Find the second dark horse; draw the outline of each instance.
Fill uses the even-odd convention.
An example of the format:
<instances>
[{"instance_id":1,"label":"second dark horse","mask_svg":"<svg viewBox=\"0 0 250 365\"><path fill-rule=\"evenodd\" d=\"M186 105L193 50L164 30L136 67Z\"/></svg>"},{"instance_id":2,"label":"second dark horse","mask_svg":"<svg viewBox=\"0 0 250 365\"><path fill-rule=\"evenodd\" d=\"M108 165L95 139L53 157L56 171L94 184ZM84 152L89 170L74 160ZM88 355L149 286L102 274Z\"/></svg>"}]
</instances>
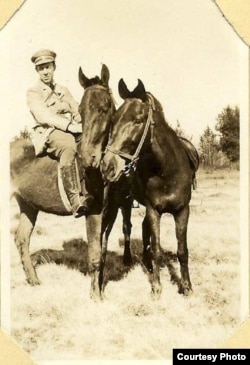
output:
<instances>
[{"instance_id":1,"label":"second dark horse","mask_svg":"<svg viewBox=\"0 0 250 365\"><path fill-rule=\"evenodd\" d=\"M139 80L136 88L131 93L121 78L119 85L119 94L125 101L116 112L113 119L112 131L102 165L103 176L109 181L118 181L124 170L128 170L133 166L137 168L134 174L134 193L136 200L145 205L146 209L146 214L143 224L143 243L144 247L143 258L149 273L153 296L159 297L162 289L160 279L161 250L160 241L160 221L163 213L170 213L174 216L178 247L177 251L181 272L181 278L178 290L186 295L192 291L188 265L187 230L189 215L189 204L191 197L191 191L199 161L197 152L191 143L179 138L166 122L161 104L153 95L145 91L143 83Z\"/></svg>"}]
</instances>

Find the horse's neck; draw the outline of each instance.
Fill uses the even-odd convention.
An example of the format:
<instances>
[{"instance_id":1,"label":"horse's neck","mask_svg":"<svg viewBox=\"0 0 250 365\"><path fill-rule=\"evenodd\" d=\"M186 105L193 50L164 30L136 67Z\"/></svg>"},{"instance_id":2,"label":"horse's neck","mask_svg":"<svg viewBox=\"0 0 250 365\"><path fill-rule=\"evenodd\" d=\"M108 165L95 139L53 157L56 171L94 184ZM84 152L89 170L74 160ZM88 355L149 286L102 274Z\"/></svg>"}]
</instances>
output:
<instances>
[{"instance_id":1,"label":"horse's neck","mask_svg":"<svg viewBox=\"0 0 250 365\"><path fill-rule=\"evenodd\" d=\"M162 112L157 112L155 119L155 122L153 134L153 142L151 146L151 150L154 156L160 165L163 172L166 170L168 171L172 169L176 170L180 162L179 154L183 152L180 150L180 146L178 138L172 129L168 125L165 120L164 116Z\"/></svg>"}]
</instances>

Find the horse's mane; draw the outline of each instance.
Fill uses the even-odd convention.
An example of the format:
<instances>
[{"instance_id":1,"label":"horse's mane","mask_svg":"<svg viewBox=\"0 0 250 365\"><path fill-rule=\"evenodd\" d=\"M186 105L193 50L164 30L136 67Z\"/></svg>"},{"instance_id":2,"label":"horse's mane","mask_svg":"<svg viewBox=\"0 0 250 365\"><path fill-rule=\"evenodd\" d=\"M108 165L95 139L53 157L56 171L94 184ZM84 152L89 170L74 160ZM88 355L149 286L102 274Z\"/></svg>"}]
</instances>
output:
<instances>
[{"instance_id":1,"label":"horse's mane","mask_svg":"<svg viewBox=\"0 0 250 365\"><path fill-rule=\"evenodd\" d=\"M159 101L152 93L148 92L147 91L147 95L149 95L153 100L154 104L154 108L155 112L159 112L158 113L165 122L168 127L171 128L169 124L166 119L162 105Z\"/></svg>"},{"instance_id":2,"label":"horse's mane","mask_svg":"<svg viewBox=\"0 0 250 365\"><path fill-rule=\"evenodd\" d=\"M161 104L152 93L148 92L147 93L148 97L149 96L153 99L155 111L158 111L163 112L163 108Z\"/></svg>"}]
</instances>

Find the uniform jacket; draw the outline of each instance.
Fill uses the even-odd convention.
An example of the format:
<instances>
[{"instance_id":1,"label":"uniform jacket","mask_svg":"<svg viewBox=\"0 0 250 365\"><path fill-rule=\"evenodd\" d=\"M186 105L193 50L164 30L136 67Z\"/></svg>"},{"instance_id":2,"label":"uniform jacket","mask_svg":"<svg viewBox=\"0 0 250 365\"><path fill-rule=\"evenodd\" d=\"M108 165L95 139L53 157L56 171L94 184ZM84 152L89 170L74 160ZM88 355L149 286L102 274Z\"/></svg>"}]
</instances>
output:
<instances>
[{"instance_id":1,"label":"uniform jacket","mask_svg":"<svg viewBox=\"0 0 250 365\"><path fill-rule=\"evenodd\" d=\"M30 88L27 92L27 102L29 109L35 120L36 124L33 130L31 138L33 142L37 155L41 154L46 148L46 143L48 136L55 128L63 131L67 131L67 128L72 119L72 115L78 112L78 104L74 99L66 87L56 84L53 85L53 89L39 80L36 85Z\"/></svg>"}]
</instances>

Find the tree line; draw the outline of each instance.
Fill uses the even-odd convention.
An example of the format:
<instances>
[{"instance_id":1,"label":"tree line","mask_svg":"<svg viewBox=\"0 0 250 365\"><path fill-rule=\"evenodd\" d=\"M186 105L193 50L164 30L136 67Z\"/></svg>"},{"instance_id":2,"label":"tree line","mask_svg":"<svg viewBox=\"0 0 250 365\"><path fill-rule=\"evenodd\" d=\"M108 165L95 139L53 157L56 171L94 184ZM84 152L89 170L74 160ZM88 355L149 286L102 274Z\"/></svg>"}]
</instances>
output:
<instances>
[{"instance_id":1,"label":"tree line","mask_svg":"<svg viewBox=\"0 0 250 365\"><path fill-rule=\"evenodd\" d=\"M217 115L214 132L208 125L200 137L198 150L200 158L201 166L206 169L212 169L229 167L230 168L234 167L239 169L240 149L240 112L238 106L233 107L227 106ZM193 139L181 127L179 121L177 121L177 125L174 129L177 134L190 140Z\"/></svg>"},{"instance_id":2,"label":"tree line","mask_svg":"<svg viewBox=\"0 0 250 365\"><path fill-rule=\"evenodd\" d=\"M208 125L200 137L198 150L202 168L211 169L229 167L239 167L240 149L240 140L239 136L240 130L240 112L237 106L233 107L227 106L218 115L216 119L215 130L213 131ZM173 128L178 136L183 137L191 141L193 136L187 134L185 130L181 126L179 121L177 120L176 126ZM14 139L25 139L30 137L30 134L26 126Z\"/></svg>"}]
</instances>

